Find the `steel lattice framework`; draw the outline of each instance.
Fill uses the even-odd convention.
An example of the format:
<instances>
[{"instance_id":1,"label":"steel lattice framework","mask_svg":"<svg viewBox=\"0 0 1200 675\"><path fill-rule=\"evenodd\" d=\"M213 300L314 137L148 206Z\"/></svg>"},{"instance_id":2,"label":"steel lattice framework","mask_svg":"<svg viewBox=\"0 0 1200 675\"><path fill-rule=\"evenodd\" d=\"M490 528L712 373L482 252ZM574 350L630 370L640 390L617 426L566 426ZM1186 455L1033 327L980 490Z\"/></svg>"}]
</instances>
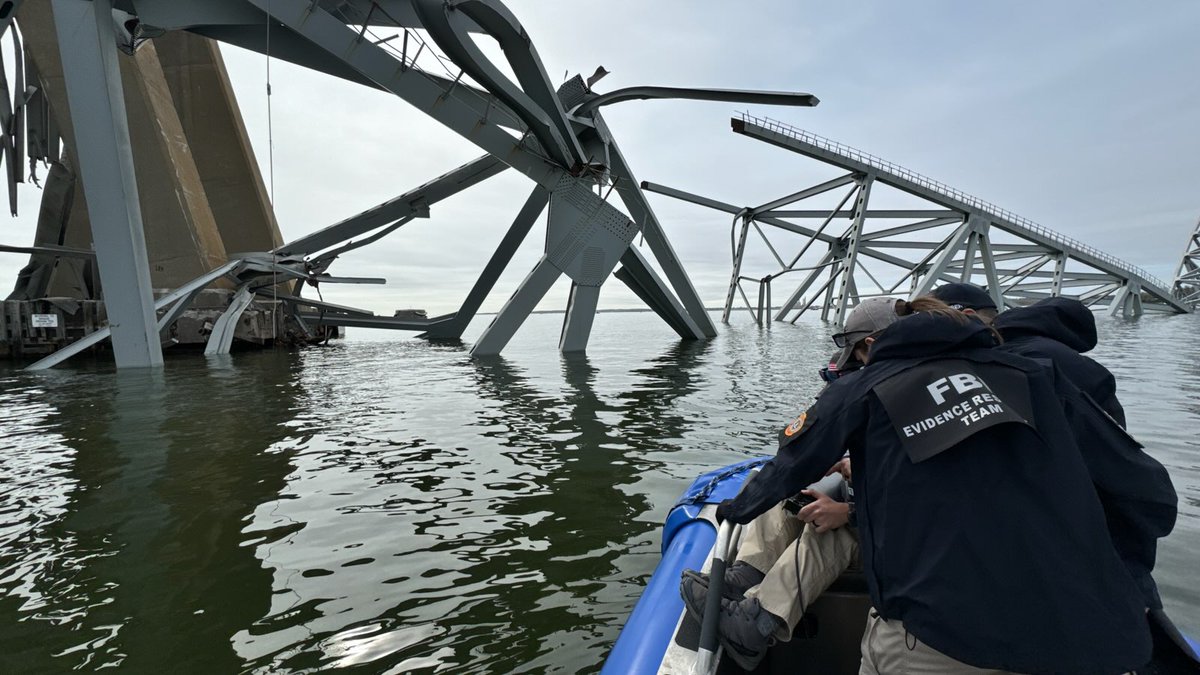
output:
<instances>
[{"instance_id":1,"label":"steel lattice framework","mask_svg":"<svg viewBox=\"0 0 1200 675\"><path fill-rule=\"evenodd\" d=\"M778 309L773 318L794 321L809 310L820 306L821 318L841 325L848 309L864 297L899 294L914 298L947 281L968 281L985 287L1000 307L1057 295L1075 296L1090 306L1105 306L1111 313L1134 317L1149 309L1184 313L1190 308L1173 294L1168 285L1144 270L982 200L877 157L780 122L744 114L731 120L734 132L825 162L848 173L759 206L743 208L654 183L643 183L644 189L727 213L734 218L733 268L722 317L727 323L736 298L740 297L761 325L771 308L772 282L787 274L802 273L802 280ZM778 267L764 275L747 275L743 269L752 228L768 248ZM887 209L870 207L879 189L893 189L928 202L928 208ZM764 227L801 236L798 252L788 259L765 233ZM842 195L832 208L796 209L798 202L830 195ZM757 299L752 302L745 292L744 284L757 285ZM1197 253L1197 235L1193 235L1191 251Z\"/></svg>"},{"instance_id":2,"label":"steel lattice framework","mask_svg":"<svg viewBox=\"0 0 1200 675\"><path fill-rule=\"evenodd\" d=\"M1129 317L1151 308L1177 312L1190 310L1164 283L1138 268L964 193L879 158L784 124L746 115L732 121L736 132L836 166L846 174L757 207L743 208L637 180L601 114L605 106L638 99L673 98L795 106L817 105L815 96L798 93L636 86L600 94L593 88L605 71L554 87L524 27L499 0L40 0L50 7L66 96L69 127L94 240L94 252L28 248L40 256L95 255L111 326L31 366L47 368L111 334L118 367L161 364L160 333L210 284L225 278L235 286L232 302L213 327L206 353L228 353L240 317L257 295L279 302L304 333L316 324L394 328L441 338L459 338L534 225L545 213L546 235L542 256L472 347L472 355L498 354L557 280L566 276L572 284L558 348L565 353L585 350L602 286L611 275L621 280L685 340L712 337L716 330L643 191L659 192L724 211L738 222L724 320L739 294L762 323L771 307L772 281L797 272L801 279L774 317L793 320L819 304L822 317L841 323L849 307L868 295L924 293L943 280L970 280L987 287L999 305L1066 293ZM238 255L155 299L151 283L118 58L166 31L187 31L391 93L476 145L484 155L397 197L305 237L266 250ZM385 280L333 276L328 271L341 255L380 240L417 218L429 217L436 204L510 168L533 182L531 192L457 311L437 317L391 317L302 297L300 282L281 294L281 280L320 283L381 283ZM0 133L11 195L22 175L22 148L36 148L36 158L52 160L60 140L52 128L24 121L27 110L46 110L36 75L22 66L18 42L15 89L0 96ZM763 277L745 275L746 251L752 227L766 243L779 267ZM928 209L874 209L880 191L897 190L929 203ZM785 260L762 227L802 236L798 254ZM21 17L22 0L0 3L0 38ZM500 45L511 78L480 50L476 37L490 38ZM833 208L797 209L796 204L837 194L846 192ZM757 307L745 296L745 282L758 284ZM1187 283L1196 269L1186 257L1180 274ZM646 253L632 242L641 235Z\"/></svg>"},{"instance_id":3,"label":"steel lattice framework","mask_svg":"<svg viewBox=\"0 0 1200 675\"><path fill-rule=\"evenodd\" d=\"M1176 296L1180 301L1193 307L1200 303L1200 219L1189 235L1188 241L1174 280L1173 290Z\"/></svg>"},{"instance_id":4,"label":"steel lattice framework","mask_svg":"<svg viewBox=\"0 0 1200 675\"><path fill-rule=\"evenodd\" d=\"M41 0L52 5L70 110L87 112L70 116L107 305L118 366L158 365L162 359L158 338L164 318L181 313L205 286L224 276L233 280L236 290L231 306L214 326L206 353L228 353L239 317L257 293L282 302L302 330L313 323L415 330L432 337L459 337L538 218L548 212L544 254L471 349L473 355L498 354L556 280L567 276L573 284L558 348L566 353L586 349L601 285L612 275L622 280L685 340L715 336L714 326L601 114L602 107L637 99L676 98L809 107L818 103L810 94L639 86L600 94L591 89L604 71L585 79L578 75L555 89L525 28L499 0L150 0ZM146 252L118 68L118 46L130 54L140 41L173 30L186 30L391 93L475 144L487 154L392 200L273 250L244 255L154 301L147 271ZM381 239L415 218L428 216L434 204L508 169L523 173L535 186L458 312L431 318L395 318L278 292L279 278L325 283L380 283L384 280L334 277L326 272L339 255ZM515 82L481 51L474 36L490 37L500 45ZM52 366L83 348L73 345L33 365L37 368ZM5 2L0 37L23 2ZM632 242L640 234L662 277ZM607 200L613 192L624 210ZM114 11L124 12L114 30ZM129 37L118 44L113 33Z\"/></svg>"}]
</instances>

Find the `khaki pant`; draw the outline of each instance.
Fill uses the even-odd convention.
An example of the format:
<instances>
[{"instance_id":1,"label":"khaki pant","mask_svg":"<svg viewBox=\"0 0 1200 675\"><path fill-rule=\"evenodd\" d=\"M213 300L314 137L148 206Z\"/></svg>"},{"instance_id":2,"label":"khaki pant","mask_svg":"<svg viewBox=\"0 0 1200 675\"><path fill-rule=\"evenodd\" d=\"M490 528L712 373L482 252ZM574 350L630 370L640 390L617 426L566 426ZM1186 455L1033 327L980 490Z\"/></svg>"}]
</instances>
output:
<instances>
[{"instance_id":1,"label":"khaki pant","mask_svg":"<svg viewBox=\"0 0 1200 675\"><path fill-rule=\"evenodd\" d=\"M763 609L784 620L786 625L775 631L776 640L787 641L807 608L852 563L857 564L859 548L855 529L846 527L818 534L814 526L808 526L779 505L748 524L737 559L767 572L763 582L746 593L747 598L757 598Z\"/></svg>"},{"instance_id":2,"label":"khaki pant","mask_svg":"<svg viewBox=\"0 0 1200 675\"><path fill-rule=\"evenodd\" d=\"M897 620L885 621L872 610L869 615L861 646L862 660L859 675L908 675L912 674L947 675L1009 675L1009 671L982 669L961 663L922 643L904 629L903 623Z\"/></svg>"},{"instance_id":3,"label":"khaki pant","mask_svg":"<svg viewBox=\"0 0 1200 675\"><path fill-rule=\"evenodd\" d=\"M959 662L919 641L905 630L902 621L885 621L872 610L869 615L861 646L862 658L859 675L1019 675L1010 671L981 669ZM1137 675L1131 672L1124 675Z\"/></svg>"}]
</instances>

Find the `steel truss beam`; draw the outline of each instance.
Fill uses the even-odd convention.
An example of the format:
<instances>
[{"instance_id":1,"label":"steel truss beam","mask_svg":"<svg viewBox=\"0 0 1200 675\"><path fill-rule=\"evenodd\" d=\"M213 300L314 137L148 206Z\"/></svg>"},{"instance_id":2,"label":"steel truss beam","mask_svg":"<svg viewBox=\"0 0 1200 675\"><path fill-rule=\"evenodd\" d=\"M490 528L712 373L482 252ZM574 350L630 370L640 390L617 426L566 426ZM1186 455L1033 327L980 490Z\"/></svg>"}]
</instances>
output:
<instances>
[{"instance_id":1,"label":"steel truss beam","mask_svg":"<svg viewBox=\"0 0 1200 675\"><path fill-rule=\"evenodd\" d=\"M698 339L717 333L703 304L599 112L600 107L628 100L669 97L813 106L815 96L786 92L638 87L598 95L578 76L556 91L523 27L499 0L363 0L320 2L309 0L206 0L203 4L158 0L120 0L122 10L132 10L150 28L191 30L278 58L395 94L488 153L399 197L271 251L240 254L238 288L232 306L219 318L207 352L227 353L240 312L267 286L304 330L305 310L320 309L317 322L363 322L422 331L429 337L459 337L548 202L550 207L544 256L473 350L473 354L497 353L546 291L547 283L564 274L573 281L560 348L564 353L586 348L600 287L621 263L620 276L681 336ZM534 191L457 312L439 318L392 321L356 310L300 298L277 287L278 276L317 282L383 282L324 275L336 257L385 237L416 217L428 217L431 205L511 167L535 182ZM88 18L85 28L101 37L100 48L64 55L73 109L92 111L97 101L106 102L100 115L73 120L82 146L98 134L101 141L80 150L92 221L97 226L97 254L109 298L109 316L124 317L114 324L119 365L161 364L161 353L151 335L186 309L200 288L181 296L156 323L140 247L140 219L126 153L120 154L123 121L113 64L115 53L108 9L112 1L54 0L56 13ZM428 42L436 43L460 71L449 79L415 66ZM477 47L471 34L484 34L498 42L517 82L512 82ZM367 32L373 25L402 29L398 50ZM664 275L663 280L630 242L640 232ZM592 192L607 185L615 188L631 218ZM130 233L102 232L105 222L130 224ZM125 335L140 324L141 339ZM408 29L426 29L428 41ZM99 171L117 181L91 178ZM408 51L409 37L421 47ZM66 33L59 43L76 44ZM149 352L132 360L132 351Z\"/></svg>"},{"instance_id":2,"label":"steel truss beam","mask_svg":"<svg viewBox=\"0 0 1200 675\"><path fill-rule=\"evenodd\" d=\"M1034 249L1028 251L1051 254L1058 262L1057 275L1060 281L1071 274L1066 264L1082 264L1122 284L1123 292L1135 295L1126 313L1141 313L1142 297L1177 312L1191 311L1161 281L1137 267L1001 209L993 205L881 159L788 125L747 115L731 120L734 132L834 165L842 170L862 173L875 172L879 182L925 200L937 206L976 220L982 237L989 237L992 230L1001 231L1018 238ZM963 248L960 278L987 277L987 268L996 262L985 254L977 266L972 251L980 250L981 237L975 235L964 238L952 248ZM988 247L993 251L1012 252L1028 250L988 240ZM958 252L943 251L946 256L958 256ZM917 289L932 285L922 282Z\"/></svg>"},{"instance_id":3,"label":"steel truss beam","mask_svg":"<svg viewBox=\"0 0 1200 675\"><path fill-rule=\"evenodd\" d=\"M354 237L406 218L417 217L429 217L429 207L443 200L504 171L508 166L491 155L486 155L459 167L419 187L352 217L276 248L273 252L283 256L304 256L311 255L342 243Z\"/></svg>"},{"instance_id":4,"label":"steel truss beam","mask_svg":"<svg viewBox=\"0 0 1200 675\"><path fill-rule=\"evenodd\" d=\"M600 168L613 183L634 220L630 221L602 200L584 220L590 231L573 234L580 241L605 239L601 223L623 221L641 232L680 301L658 305L663 309L682 305L689 316L686 321L664 316L670 325L688 325L691 338L716 335L701 301L596 109L617 99L603 100L567 116L533 47L514 16L495 0L471 0L454 4L453 11L438 0L420 0L414 4L417 18L433 39L473 81L482 84L486 92L466 91L461 98L457 92L458 78L448 84L396 59L374 43L362 41L361 34L306 0L246 0L262 12L270 12L287 30L333 57L342 68L406 100L547 189L557 190L566 182L585 188L595 153L585 156L578 133L595 133L603 138L602 156L611 164ZM817 101L809 95L707 90L678 90L680 97L726 100L758 100L767 95L771 104L812 105ZM532 135L518 140L500 128L500 123L479 113L477 102L482 94L494 96ZM467 34L477 27L499 41L518 82L513 84L489 62ZM566 348L585 343L590 322L578 317L594 296L590 291L574 291L567 311L574 318L562 344ZM551 251L548 244L546 253L560 269L584 266L588 246L574 247L568 253ZM362 232L385 218L379 213L374 219L365 217L335 227L325 234L343 236L349 231ZM482 354L507 342L503 328L493 337L489 328L472 353ZM624 253L604 247L603 278L612 272ZM623 93L620 99L668 95L669 90ZM380 206L392 218L403 217L403 203ZM551 225L562 230L572 225L556 217L551 205ZM524 320L510 316L506 321L519 323ZM598 287L603 280L581 284ZM547 275L531 275L530 283ZM584 98L597 98L588 91Z\"/></svg>"},{"instance_id":5,"label":"steel truss beam","mask_svg":"<svg viewBox=\"0 0 1200 675\"><path fill-rule=\"evenodd\" d=\"M810 94L685 88L634 87L598 95L579 75L555 90L525 29L499 0L345 0L335 3L306 0L208 0L204 3L179 3L172 0L120 0L121 9L134 11L146 27L189 30L394 94L486 151L487 155L383 204L266 253L241 253L235 299L217 323L207 352L227 353L240 312L267 286L297 321L358 323L421 330L429 337L459 337L551 196L544 256L472 350L475 355L499 352L558 275L570 277L572 285L560 346L561 351L581 351L587 344L600 287L621 263L623 280L684 338L715 336L713 323L598 110L627 99L678 98L808 106L818 103ZM278 276L315 282L378 283L383 280L329 277L324 273L338 256L380 240L416 217L428 217L431 205L511 167L535 182L536 188L457 313L425 320L393 320L298 297L301 287L279 294ZM128 314L139 300L147 340L156 325L145 281L125 289L115 275L104 287L132 291L110 299L110 314ZM460 72L447 78L420 69L416 60L432 41ZM474 32L496 40L516 81L511 80L475 44ZM762 206L767 211L857 180L852 175ZM101 267L146 275L136 257L114 263L112 254L97 250ZM82 143L120 112L114 107L95 121L75 121ZM662 272L664 280L630 244L639 231ZM374 25L400 29L399 49L369 31ZM88 59L108 65L100 86L113 89L111 54L89 54ZM99 0L102 11L87 25L106 33L110 0ZM596 194L608 186L615 189L630 217ZM106 222L127 222L136 239L141 233L136 210ZM122 200L89 193L89 205L101 210ZM765 214L762 220L801 234L810 230ZM74 12L93 5L85 0L52 0ZM127 178L117 167L126 157L113 150L110 175ZM186 307L197 290L174 304L166 316L174 317ZM91 112L97 96L91 93L72 109ZM84 173L98 171L99 161L84 159ZM68 63L68 88L80 86ZM90 190L102 182L84 176ZM409 29L424 28L429 41ZM137 325L130 314L120 325ZM409 38L421 47L408 52Z\"/></svg>"},{"instance_id":6,"label":"steel truss beam","mask_svg":"<svg viewBox=\"0 0 1200 675\"><path fill-rule=\"evenodd\" d=\"M1198 220L1188 238L1181 261L1177 269L1172 289L1175 295L1181 301L1193 307L1200 303L1200 220Z\"/></svg>"},{"instance_id":7,"label":"steel truss beam","mask_svg":"<svg viewBox=\"0 0 1200 675\"><path fill-rule=\"evenodd\" d=\"M78 114L71 115L78 161L106 304L106 310L113 333L114 356L118 368L162 366L162 353L158 335L151 283L122 85L117 60L119 56L113 29L111 0L51 0L69 106Z\"/></svg>"},{"instance_id":8,"label":"steel truss beam","mask_svg":"<svg viewBox=\"0 0 1200 675\"><path fill-rule=\"evenodd\" d=\"M646 190L735 216L733 267L725 307L725 321L739 292L756 321L760 321L762 300L756 308L740 285L744 280L760 283L759 298L769 297L771 282L790 272L806 271L804 278L775 314L775 320L796 320L809 309L820 304L822 318L841 326L847 306L862 297L894 294L907 282L909 297L926 293L941 283L964 280L983 286L1001 309L1015 301L1074 292L1091 304L1107 301L1111 312L1134 317L1147 308L1186 312L1187 307L1154 278L1137 268L960 192L885 161L779 123L744 116L732 120L733 131L828 163L850 173L753 208L741 208L721 201L653 183L642 183ZM802 236L806 240L790 264L778 255L775 244L762 235L780 270L763 276L746 270L751 228L761 233L760 226L769 226ZM830 209L790 208L794 204L853 181L863 186L846 197L856 196L855 207L848 209L846 200ZM926 200L930 208L889 209L871 206L872 189L882 185ZM1191 297L1200 301L1200 223L1187 248L1197 258L1181 265L1180 279L1196 283ZM824 255L808 265L799 263L811 246L818 241L826 245ZM852 219L846 231L836 234L825 231L831 220ZM787 218L824 219L817 230L797 225ZM896 218L915 221L898 225L876 225ZM870 269L862 262L885 263L882 269ZM1005 236L1000 242L993 237L998 232ZM1144 308L1143 301L1156 303Z\"/></svg>"}]
</instances>

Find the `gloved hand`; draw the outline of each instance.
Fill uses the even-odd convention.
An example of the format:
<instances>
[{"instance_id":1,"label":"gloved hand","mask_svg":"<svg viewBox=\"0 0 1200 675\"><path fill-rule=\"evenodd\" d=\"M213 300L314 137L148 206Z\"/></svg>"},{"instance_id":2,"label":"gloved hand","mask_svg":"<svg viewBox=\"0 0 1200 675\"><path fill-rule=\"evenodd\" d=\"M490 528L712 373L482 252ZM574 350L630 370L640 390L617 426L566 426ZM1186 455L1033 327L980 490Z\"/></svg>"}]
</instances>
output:
<instances>
[{"instance_id":1,"label":"gloved hand","mask_svg":"<svg viewBox=\"0 0 1200 675\"><path fill-rule=\"evenodd\" d=\"M734 501L733 499L725 499L718 504L715 515L718 524L723 523L728 517L730 513L730 510Z\"/></svg>"}]
</instances>

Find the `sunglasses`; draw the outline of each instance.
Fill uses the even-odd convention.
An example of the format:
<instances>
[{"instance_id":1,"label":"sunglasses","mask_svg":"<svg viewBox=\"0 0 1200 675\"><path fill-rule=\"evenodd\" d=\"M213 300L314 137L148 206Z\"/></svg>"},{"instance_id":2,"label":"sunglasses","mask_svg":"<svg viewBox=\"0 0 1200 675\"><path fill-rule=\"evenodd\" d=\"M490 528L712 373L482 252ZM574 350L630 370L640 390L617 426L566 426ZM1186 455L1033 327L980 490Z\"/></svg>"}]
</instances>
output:
<instances>
[{"instance_id":1,"label":"sunglasses","mask_svg":"<svg viewBox=\"0 0 1200 675\"><path fill-rule=\"evenodd\" d=\"M844 348L874 334L872 331L854 331L850 332L837 333L832 336L833 343L839 348Z\"/></svg>"}]
</instances>

